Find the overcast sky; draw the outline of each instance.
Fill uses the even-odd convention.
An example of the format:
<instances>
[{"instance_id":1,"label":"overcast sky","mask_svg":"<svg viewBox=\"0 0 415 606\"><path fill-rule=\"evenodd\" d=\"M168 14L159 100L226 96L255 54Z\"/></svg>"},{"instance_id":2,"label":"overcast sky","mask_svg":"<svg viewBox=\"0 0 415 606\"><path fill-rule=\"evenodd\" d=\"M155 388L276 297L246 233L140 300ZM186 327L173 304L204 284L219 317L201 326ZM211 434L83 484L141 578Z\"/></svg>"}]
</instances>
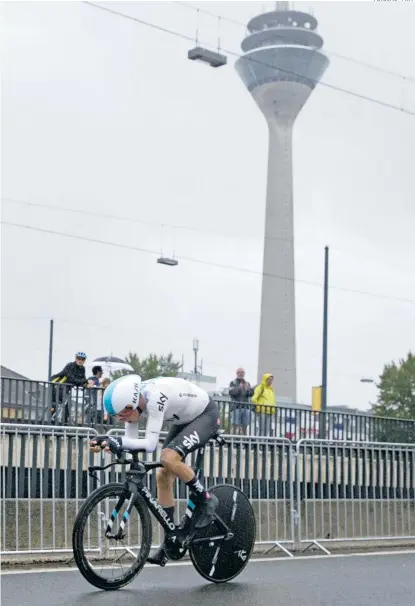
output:
<instances>
[{"instance_id":1,"label":"overcast sky","mask_svg":"<svg viewBox=\"0 0 415 606\"><path fill-rule=\"evenodd\" d=\"M190 42L77 2L9 2L1 4L2 104L2 221L121 244L123 248L2 225L2 364L34 379L47 379L49 317L55 318L54 371L58 370L81 349L91 358L111 353L122 358L130 349L141 355L173 352L178 359L184 354L186 370L192 367L192 338L199 337L204 373L218 376L218 386L228 385L239 365L246 367L248 381L256 381L266 180L267 124L233 68L235 57L230 56L227 67L212 69L187 60ZM294 138L297 353L298 399L309 404L312 386L321 383L322 284L324 245L330 245L329 404L345 404L363 409L377 396L374 386L359 383L361 376L377 378L385 362L405 356L415 343L415 196L414 192L415 116L354 97L327 86L318 86L297 120ZM316 2L299 4L312 7L331 60L323 82L415 112L415 3ZM113 2L107 6L188 36L195 36L196 12L177 3ZM243 23L272 3L252 2L203 2L192 4ZM221 46L238 53L245 28L221 20ZM200 14L199 32L202 42L217 44L218 20ZM333 52L404 75L405 79L379 72L335 56ZM161 249L166 256L175 253L180 265L172 268L155 264ZM18 200L55 207L51 209L21 204ZM126 220L104 219L100 214L116 215ZM346 290L375 293L370 296ZM68 207L80 213L63 212Z\"/></svg>"}]
</instances>

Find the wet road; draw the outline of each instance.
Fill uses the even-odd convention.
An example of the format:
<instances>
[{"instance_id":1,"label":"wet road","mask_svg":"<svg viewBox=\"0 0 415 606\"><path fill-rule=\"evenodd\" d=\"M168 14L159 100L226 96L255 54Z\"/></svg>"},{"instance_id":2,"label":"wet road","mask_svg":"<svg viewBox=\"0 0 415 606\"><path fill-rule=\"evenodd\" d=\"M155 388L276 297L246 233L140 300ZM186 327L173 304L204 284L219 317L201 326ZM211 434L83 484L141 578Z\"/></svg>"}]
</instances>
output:
<instances>
[{"instance_id":1,"label":"wet road","mask_svg":"<svg viewBox=\"0 0 415 606\"><path fill-rule=\"evenodd\" d=\"M115 605L188 606L276 606L282 604L289 604L313 606L415 606L415 553L318 558L312 557L306 559L255 561L251 562L238 578L225 585L208 584L190 565L170 565L163 569L147 566L135 581L125 588L115 592L103 592L89 585L77 571L21 573L1 575L2 606L76 606Z\"/></svg>"}]
</instances>

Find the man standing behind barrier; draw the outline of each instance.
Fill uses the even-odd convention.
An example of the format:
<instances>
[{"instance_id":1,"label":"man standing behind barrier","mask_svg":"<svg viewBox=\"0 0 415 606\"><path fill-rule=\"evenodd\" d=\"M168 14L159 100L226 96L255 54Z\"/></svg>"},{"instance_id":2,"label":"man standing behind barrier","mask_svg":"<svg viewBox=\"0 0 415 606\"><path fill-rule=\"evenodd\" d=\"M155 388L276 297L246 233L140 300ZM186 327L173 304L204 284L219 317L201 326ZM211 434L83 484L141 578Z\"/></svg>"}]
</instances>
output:
<instances>
[{"instance_id":1,"label":"man standing behind barrier","mask_svg":"<svg viewBox=\"0 0 415 606\"><path fill-rule=\"evenodd\" d=\"M247 431L250 424L251 414L251 410L250 399L254 392L249 383L245 381L245 372L243 368L238 368L236 372L237 377L229 384L229 394L232 400L231 411L232 433L239 435L247 435Z\"/></svg>"},{"instance_id":2,"label":"man standing behind barrier","mask_svg":"<svg viewBox=\"0 0 415 606\"><path fill-rule=\"evenodd\" d=\"M51 377L52 382L66 383L77 387L86 386L87 382L86 374L85 370L86 354L82 352L78 352L75 357L75 361L67 363L61 372L56 374Z\"/></svg>"},{"instance_id":3,"label":"man standing behind barrier","mask_svg":"<svg viewBox=\"0 0 415 606\"><path fill-rule=\"evenodd\" d=\"M101 381L103 374L103 370L101 366L97 365L92 368L92 376L88 377L88 382L89 386L96 389L91 389L89 393L89 412L88 416L91 423L95 421L101 424L103 423L103 414L102 393L98 390L101 386Z\"/></svg>"},{"instance_id":4,"label":"man standing behind barrier","mask_svg":"<svg viewBox=\"0 0 415 606\"><path fill-rule=\"evenodd\" d=\"M51 407L52 419L56 411L56 404L65 402L64 417L65 424L68 420L70 412L68 399L70 395L70 389L73 387L87 387L88 385L85 369L86 354L82 352L76 353L75 362L70 362L64 367L62 371L52 376L49 381L60 384L59 388L52 393L52 405ZM67 391L63 386L64 383L70 386Z\"/></svg>"},{"instance_id":5,"label":"man standing behind barrier","mask_svg":"<svg viewBox=\"0 0 415 606\"><path fill-rule=\"evenodd\" d=\"M269 373L263 374L262 382L255 388L252 402L256 404L256 425L257 435L272 436L275 431L276 398L274 388L272 387L273 375Z\"/></svg>"}]
</instances>

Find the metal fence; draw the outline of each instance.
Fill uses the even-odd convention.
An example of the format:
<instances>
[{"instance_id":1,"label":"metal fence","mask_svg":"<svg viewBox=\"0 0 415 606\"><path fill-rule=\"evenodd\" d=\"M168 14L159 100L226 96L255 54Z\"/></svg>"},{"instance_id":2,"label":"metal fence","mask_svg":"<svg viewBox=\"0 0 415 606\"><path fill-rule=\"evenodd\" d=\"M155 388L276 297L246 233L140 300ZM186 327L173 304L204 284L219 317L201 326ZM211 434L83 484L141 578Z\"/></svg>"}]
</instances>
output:
<instances>
[{"instance_id":1,"label":"metal fence","mask_svg":"<svg viewBox=\"0 0 415 606\"><path fill-rule=\"evenodd\" d=\"M310 409L291 407L258 407L252 404L242 405L223 399L218 399L222 426L228 434L234 431L235 411L238 406L244 406L246 411L245 418L247 436L265 436L288 439L293 442L303 439L311 438L338 440L404 443L415 443L415 421L375 417L368 414L358 414L332 411L314 412ZM102 402L102 388L73 388L67 385L14 379L2 378L1 383L1 422L16 422L51 425L80 426L97 427L101 433L104 428L117 426L117 421L113 418L105 418Z\"/></svg>"},{"instance_id":2,"label":"metal fence","mask_svg":"<svg viewBox=\"0 0 415 606\"><path fill-rule=\"evenodd\" d=\"M310 409L298 407L285 407L277 405L276 407L257 406L253 404L242 404L247 411L247 419L249 423L247 427L248 435L266 435L272 437L283 437L295 442L301 439L326 439L335 440L415 443L415 420L406 420L378 417L368 414L360 414L329 410L324 412L315 412ZM238 407L237 403L219 399L218 402L221 413L222 426L228 431L232 430L233 411Z\"/></svg>"},{"instance_id":3,"label":"metal fence","mask_svg":"<svg viewBox=\"0 0 415 606\"><path fill-rule=\"evenodd\" d=\"M102 400L103 388L89 388L75 387L65 384L14 379L1 378L1 422L17 422L47 425L84 426L92 426L103 423L104 419Z\"/></svg>"},{"instance_id":4,"label":"metal fence","mask_svg":"<svg viewBox=\"0 0 415 606\"><path fill-rule=\"evenodd\" d=\"M205 484L210 485L226 482L241 488L252 502L257 520L257 545L269 549L280 548L289 556L293 550L314 544L327 552L323 544L366 540L380 542L390 539L415 543L415 446L409 445L301 440L296 446L283 438L228 436L226 445L220 446L212 442L207 445L205 453ZM0 426L1 456L1 550L3 555L30 553L72 553L71 532L76 515L82 502L98 484L87 473L87 465L98 464L108 455L89 453L89 443L97 431L88 427L60 427L13 423L7 423ZM183 515L187 496L185 486L176 481L175 489L177 521ZM100 483L123 479L125 471L118 466L101 474ZM147 474L147 487L155 495L155 474ZM153 545L160 543L159 525L153 523ZM160 456L160 446L151 458L155 460Z\"/></svg>"},{"instance_id":5,"label":"metal fence","mask_svg":"<svg viewBox=\"0 0 415 606\"><path fill-rule=\"evenodd\" d=\"M82 502L98 484L88 476L87 467L102 460L103 454L94 455L89 452L89 442L97 432L91 428L74 428L26 425L8 423L1 425L1 485L2 519L1 550L3 554L47 552L71 552L71 527ZM294 542L294 530L292 524L293 501L292 446L288 440L245 438L232 437L222 448L212 442L206 446L204 478L207 485L230 483L242 489L251 499L257 519L257 542L272 545ZM176 481L175 494L178 504L176 515L178 521L184 512L187 496L186 486ZM100 482L123 481L125 472L124 468L116 467L101 474ZM147 475L147 488L155 494L155 473ZM153 538L155 545L159 542L159 527L155 522ZM151 458L156 461L160 454L160 445Z\"/></svg>"},{"instance_id":6,"label":"metal fence","mask_svg":"<svg viewBox=\"0 0 415 606\"><path fill-rule=\"evenodd\" d=\"M400 540L415 540L415 446L402 444L360 443L301 440L296 446L296 499L299 523L298 538L300 543L313 543L327 552L322 543L359 541Z\"/></svg>"},{"instance_id":7,"label":"metal fence","mask_svg":"<svg viewBox=\"0 0 415 606\"><path fill-rule=\"evenodd\" d=\"M88 443L97 432L91 428L60 428L9 423L1 425L1 548L3 554L24 553L68 552L71 548L71 535L74 518L82 501L91 490L91 484L85 470L93 459L88 450Z\"/></svg>"}]
</instances>

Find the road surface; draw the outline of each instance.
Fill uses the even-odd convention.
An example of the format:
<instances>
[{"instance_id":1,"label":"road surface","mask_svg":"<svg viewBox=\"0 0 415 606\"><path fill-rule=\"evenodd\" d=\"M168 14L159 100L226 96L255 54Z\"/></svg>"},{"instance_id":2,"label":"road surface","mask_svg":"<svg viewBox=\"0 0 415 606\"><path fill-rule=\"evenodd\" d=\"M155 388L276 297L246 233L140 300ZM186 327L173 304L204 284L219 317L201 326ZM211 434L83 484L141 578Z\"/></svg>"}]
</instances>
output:
<instances>
[{"instance_id":1,"label":"road surface","mask_svg":"<svg viewBox=\"0 0 415 606\"><path fill-rule=\"evenodd\" d=\"M268 606L286 605L305 606L415 606L415 557L415 553L301 558L294 560L277 559L251 562L239 577L228 584L222 585L209 584L200 577L190 564L176 563L163 569L147 566L138 578L125 588L115 592L103 592L89 585L78 572L73 570L24 573L2 574L2 606L107 606Z\"/></svg>"}]
</instances>

